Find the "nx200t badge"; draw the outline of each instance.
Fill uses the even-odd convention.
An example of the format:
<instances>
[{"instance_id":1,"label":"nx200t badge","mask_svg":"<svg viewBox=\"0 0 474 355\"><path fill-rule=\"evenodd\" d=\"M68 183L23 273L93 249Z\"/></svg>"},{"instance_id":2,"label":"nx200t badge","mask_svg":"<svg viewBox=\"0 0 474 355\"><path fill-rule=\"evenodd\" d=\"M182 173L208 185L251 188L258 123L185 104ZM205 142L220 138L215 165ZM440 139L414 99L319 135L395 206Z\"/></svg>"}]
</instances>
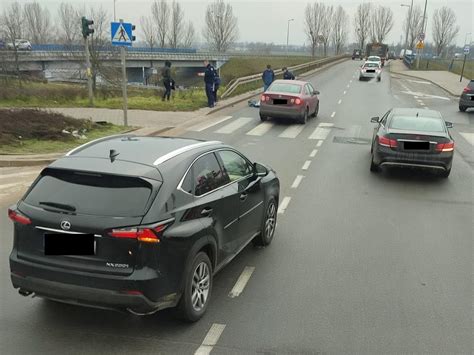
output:
<instances>
[{"instance_id":1,"label":"nx200t badge","mask_svg":"<svg viewBox=\"0 0 474 355\"><path fill-rule=\"evenodd\" d=\"M71 223L69 221L65 220L61 221L60 225L62 229L67 231L68 230L71 228Z\"/></svg>"},{"instance_id":2,"label":"nx200t badge","mask_svg":"<svg viewBox=\"0 0 474 355\"><path fill-rule=\"evenodd\" d=\"M128 264L114 263L112 263L106 262L106 266L110 267L119 268L128 268L129 266Z\"/></svg>"}]
</instances>

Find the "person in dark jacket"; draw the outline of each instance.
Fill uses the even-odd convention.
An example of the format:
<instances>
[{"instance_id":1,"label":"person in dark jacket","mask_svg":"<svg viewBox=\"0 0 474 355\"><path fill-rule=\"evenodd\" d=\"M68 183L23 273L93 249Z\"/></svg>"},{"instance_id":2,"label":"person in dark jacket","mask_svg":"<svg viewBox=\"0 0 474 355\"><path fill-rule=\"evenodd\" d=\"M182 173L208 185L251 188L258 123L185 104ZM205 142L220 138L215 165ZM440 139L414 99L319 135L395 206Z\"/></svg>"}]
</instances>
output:
<instances>
[{"instance_id":1,"label":"person in dark jacket","mask_svg":"<svg viewBox=\"0 0 474 355\"><path fill-rule=\"evenodd\" d=\"M295 78L294 74L285 67L282 68L282 69L284 73L283 74L283 79L288 80L295 80Z\"/></svg>"},{"instance_id":2,"label":"person in dark jacket","mask_svg":"<svg viewBox=\"0 0 474 355\"><path fill-rule=\"evenodd\" d=\"M271 66L272 65L268 64L262 75L262 79L264 83L264 92L267 91L268 88L274 80L275 76L274 72L271 68Z\"/></svg>"},{"instance_id":3,"label":"person in dark jacket","mask_svg":"<svg viewBox=\"0 0 474 355\"><path fill-rule=\"evenodd\" d=\"M162 69L162 81L165 88L165 90L162 98L163 102L166 98L169 102L171 93L173 79L171 77L171 62L169 61L165 61L165 65Z\"/></svg>"},{"instance_id":4,"label":"person in dark jacket","mask_svg":"<svg viewBox=\"0 0 474 355\"><path fill-rule=\"evenodd\" d=\"M217 69L215 73L214 84L214 105L216 105L218 100L218 90L220 86L221 82L221 80L217 71Z\"/></svg>"},{"instance_id":5,"label":"person in dark jacket","mask_svg":"<svg viewBox=\"0 0 474 355\"><path fill-rule=\"evenodd\" d=\"M208 60L205 60L204 63L205 68L204 77L206 95L208 100L208 107L211 108L215 106L215 82L217 74L216 69L210 64Z\"/></svg>"}]
</instances>

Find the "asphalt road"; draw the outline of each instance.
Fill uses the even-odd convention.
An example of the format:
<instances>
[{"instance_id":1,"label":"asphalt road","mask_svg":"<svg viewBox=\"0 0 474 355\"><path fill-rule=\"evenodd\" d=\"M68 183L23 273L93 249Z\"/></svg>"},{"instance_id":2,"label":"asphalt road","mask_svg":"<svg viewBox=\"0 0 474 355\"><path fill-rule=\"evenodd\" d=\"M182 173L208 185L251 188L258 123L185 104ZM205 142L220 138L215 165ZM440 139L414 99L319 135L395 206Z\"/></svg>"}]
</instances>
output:
<instances>
[{"instance_id":1,"label":"asphalt road","mask_svg":"<svg viewBox=\"0 0 474 355\"><path fill-rule=\"evenodd\" d=\"M10 285L8 264L12 227L6 215L6 206L16 199L39 168L0 171L0 263L0 354L52 353L154 353L192 354L196 352L217 354L338 353L352 354L415 353L467 354L472 352L473 194L473 157L474 113L458 113L456 100L429 83L402 77L392 77L386 69L380 82L358 82L356 72L359 62L348 61L318 74L310 80L320 92L320 115L303 126L283 121L260 124L257 109L241 104L221 112L184 135L202 139L217 139L233 145L253 159L272 166L279 174L281 181L280 210L276 235L271 246L261 249L249 246L230 264L216 276L211 303L206 315L199 323L188 325L175 320L172 309L142 318L130 315L78 307L37 299L22 298ZM373 125L369 117L379 116L395 106L438 109L455 124L452 133L456 141L456 152L450 179L444 179L422 172L395 170L373 175L369 171L369 151Z\"/></svg>"}]
</instances>

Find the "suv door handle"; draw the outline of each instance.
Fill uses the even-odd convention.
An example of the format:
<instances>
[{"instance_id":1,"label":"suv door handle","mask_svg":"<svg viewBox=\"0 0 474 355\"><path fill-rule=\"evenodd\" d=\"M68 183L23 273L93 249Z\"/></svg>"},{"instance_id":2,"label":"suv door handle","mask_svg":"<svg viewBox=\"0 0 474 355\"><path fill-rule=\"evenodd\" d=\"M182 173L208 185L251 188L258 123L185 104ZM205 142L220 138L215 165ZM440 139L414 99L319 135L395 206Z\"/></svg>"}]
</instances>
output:
<instances>
[{"instance_id":1,"label":"suv door handle","mask_svg":"<svg viewBox=\"0 0 474 355\"><path fill-rule=\"evenodd\" d=\"M206 217L210 216L212 214L213 210L212 208L207 207L205 208L201 211L201 216Z\"/></svg>"},{"instance_id":2,"label":"suv door handle","mask_svg":"<svg viewBox=\"0 0 474 355\"><path fill-rule=\"evenodd\" d=\"M248 195L246 192L242 192L244 193L241 193L240 198L241 201L245 201Z\"/></svg>"}]
</instances>

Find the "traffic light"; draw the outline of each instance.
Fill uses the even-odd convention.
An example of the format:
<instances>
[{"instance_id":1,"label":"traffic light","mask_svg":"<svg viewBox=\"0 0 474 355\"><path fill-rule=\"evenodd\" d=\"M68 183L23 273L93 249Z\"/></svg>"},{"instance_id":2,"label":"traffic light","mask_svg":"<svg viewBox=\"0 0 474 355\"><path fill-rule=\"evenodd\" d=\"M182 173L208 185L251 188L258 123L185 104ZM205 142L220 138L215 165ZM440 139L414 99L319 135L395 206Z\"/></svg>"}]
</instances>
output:
<instances>
[{"instance_id":1,"label":"traffic light","mask_svg":"<svg viewBox=\"0 0 474 355\"><path fill-rule=\"evenodd\" d=\"M94 21L86 19L86 17L82 17L81 22L82 20L82 33L84 38L88 37L89 35L94 33L94 29L88 27L94 24Z\"/></svg>"},{"instance_id":2,"label":"traffic light","mask_svg":"<svg viewBox=\"0 0 474 355\"><path fill-rule=\"evenodd\" d=\"M135 31L136 27L137 26L133 25L131 26L132 32L131 40L134 41L136 40L136 37L133 35L133 31Z\"/></svg>"}]
</instances>

